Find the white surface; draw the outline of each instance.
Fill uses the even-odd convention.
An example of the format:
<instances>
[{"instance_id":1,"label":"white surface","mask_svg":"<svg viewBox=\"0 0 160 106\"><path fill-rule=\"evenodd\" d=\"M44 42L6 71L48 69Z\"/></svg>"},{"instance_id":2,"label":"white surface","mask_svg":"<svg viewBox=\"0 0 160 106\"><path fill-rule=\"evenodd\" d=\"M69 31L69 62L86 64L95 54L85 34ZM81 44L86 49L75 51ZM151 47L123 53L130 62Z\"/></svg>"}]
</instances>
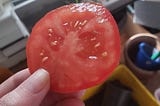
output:
<instances>
[{"instance_id":1,"label":"white surface","mask_svg":"<svg viewBox=\"0 0 160 106\"><path fill-rule=\"evenodd\" d=\"M4 9L3 8L5 7L3 7L5 3L9 2L11 0L0 0L0 17L4 12L3 13Z\"/></svg>"},{"instance_id":2,"label":"white surface","mask_svg":"<svg viewBox=\"0 0 160 106\"><path fill-rule=\"evenodd\" d=\"M24 39L23 39L15 43L7 48L6 48L3 50L2 51L3 54L8 57L12 56L14 54L19 52L20 50L25 49L26 41L27 43L27 38L26 38Z\"/></svg>"},{"instance_id":3,"label":"white surface","mask_svg":"<svg viewBox=\"0 0 160 106\"><path fill-rule=\"evenodd\" d=\"M9 68L17 64L25 59L26 59L25 48L27 39L19 40L21 41L16 42L18 39L23 38L29 35L29 34L26 28L19 18L15 12L11 3L5 3L7 4L3 5L3 14L0 14L0 66L3 67ZM10 45L11 44L13 45ZM2 48L4 49L1 49Z\"/></svg>"},{"instance_id":4,"label":"white surface","mask_svg":"<svg viewBox=\"0 0 160 106\"><path fill-rule=\"evenodd\" d=\"M0 66L1 66L5 67L10 68L14 66L22 61L26 59L26 53L25 49L21 51L14 55L10 57L5 59L6 60L0 61Z\"/></svg>"},{"instance_id":5,"label":"white surface","mask_svg":"<svg viewBox=\"0 0 160 106\"><path fill-rule=\"evenodd\" d=\"M0 36L0 48L2 48L11 43L25 36L29 35L28 31L27 30L20 20L17 16L13 10L13 8L11 4L8 4L4 6L4 12L0 17L0 33L1 31Z\"/></svg>"}]
</instances>

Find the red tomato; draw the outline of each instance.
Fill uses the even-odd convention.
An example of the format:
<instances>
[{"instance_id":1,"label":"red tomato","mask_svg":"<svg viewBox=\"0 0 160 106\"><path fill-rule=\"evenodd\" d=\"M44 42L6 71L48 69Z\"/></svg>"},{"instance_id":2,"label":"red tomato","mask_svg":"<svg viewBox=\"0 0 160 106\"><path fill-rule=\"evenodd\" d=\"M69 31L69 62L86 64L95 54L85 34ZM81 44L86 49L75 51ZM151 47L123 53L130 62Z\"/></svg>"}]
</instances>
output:
<instances>
[{"instance_id":1,"label":"red tomato","mask_svg":"<svg viewBox=\"0 0 160 106\"><path fill-rule=\"evenodd\" d=\"M116 23L111 14L106 8L99 4L93 3L81 3L77 4L72 4L65 6L63 6L50 12L41 19L34 27L31 33L27 46L27 58L28 66L32 74L36 69L43 68L47 70L50 74L51 80L51 90L62 93L67 93L72 92L91 87L98 84L103 82L111 73L114 69L119 63L120 53L120 43L119 32Z\"/></svg>"}]
</instances>

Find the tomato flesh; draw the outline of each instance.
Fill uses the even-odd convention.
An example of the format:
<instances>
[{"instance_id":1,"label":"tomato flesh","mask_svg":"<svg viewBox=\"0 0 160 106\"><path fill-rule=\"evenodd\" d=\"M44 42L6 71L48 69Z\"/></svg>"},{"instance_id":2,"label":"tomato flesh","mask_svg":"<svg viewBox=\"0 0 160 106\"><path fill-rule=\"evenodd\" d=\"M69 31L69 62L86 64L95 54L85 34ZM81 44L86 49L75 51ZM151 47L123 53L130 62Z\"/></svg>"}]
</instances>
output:
<instances>
[{"instance_id":1,"label":"tomato flesh","mask_svg":"<svg viewBox=\"0 0 160 106\"><path fill-rule=\"evenodd\" d=\"M103 82L113 71L115 67L119 64L120 52L120 45L119 32L116 24L112 16L108 10L101 5L96 3L81 3L77 4L72 4L60 7L50 12L41 19L34 27L29 38L27 45L27 60L28 66L32 74L36 69L42 68L46 69L49 73L51 78L51 90L56 92L65 93L73 92L91 87L98 84Z\"/></svg>"}]
</instances>

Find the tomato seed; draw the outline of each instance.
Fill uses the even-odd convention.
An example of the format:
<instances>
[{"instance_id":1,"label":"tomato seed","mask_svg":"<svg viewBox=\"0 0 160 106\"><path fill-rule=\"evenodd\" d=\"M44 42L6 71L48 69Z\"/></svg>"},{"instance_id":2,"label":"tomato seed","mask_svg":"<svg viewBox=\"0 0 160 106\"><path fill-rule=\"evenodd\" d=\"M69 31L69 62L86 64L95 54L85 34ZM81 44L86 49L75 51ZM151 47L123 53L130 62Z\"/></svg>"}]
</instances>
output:
<instances>
[{"instance_id":1,"label":"tomato seed","mask_svg":"<svg viewBox=\"0 0 160 106\"><path fill-rule=\"evenodd\" d=\"M107 52L106 51L102 53L102 57L106 57L107 56Z\"/></svg>"},{"instance_id":2,"label":"tomato seed","mask_svg":"<svg viewBox=\"0 0 160 106\"><path fill-rule=\"evenodd\" d=\"M97 18L97 22L100 24L104 23L105 21L105 19L101 18Z\"/></svg>"},{"instance_id":3,"label":"tomato seed","mask_svg":"<svg viewBox=\"0 0 160 106\"><path fill-rule=\"evenodd\" d=\"M87 20L84 20L82 24L80 25L84 26L87 22Z\"/></svg>"},{"instance_id":4,"label":"tomato seed","mask_svg":"<svg viewBox=\"0 0 160 106\"><path fill-rule=\"evenodd\" d=\"M52 47L53 46L56 46L58 43L58 41L55 41L51 42Z\"/></svg>"},{"instance_id":5,"label":"tomato seed","mask_svg":"<svg viewBox=\"0 0 160 106\"><path fill-rule=\"evenodd\" d=\"M77 20L74 26L74 28L77 27L78 23L79 25L79 20L78 22Z\"/></svg>"},{"instance_id":6,"label":"tomato seed","mask_svg":"<svg viewBox=\"0 0 160 106\"><path fill-rule=\"evenodd\" d=\"M100 46L101 44L99 41L94 47L96 48Z\"/></svg>"},{"instance_id":7,"label":"tomato seed","mask_svg":"<svg viewBox=\"0 0 160 106\"><path fill-rule=\"evenodd\" d=\"M49 33L53 33L53 29L49 28L48 31Z\"/></svg>"},{"instance_id":8,"label":"tomato seed","mask_svg":"<svg viewBox=\"0 0 160 106\"><path fill-rule=\"evenodd\" d=\"M50 33L47 35L50 37L52 37L52 34Z\"/></svg>"},{"instance_id":9,"label":"tomato seed","mask_svg":"<svg viewBox=\"0 0 160 106\"><path fill-rule=\"evenodd\" d=\"M89 40L94 41L96 40L96 37L94 37Z\"/></svg>"},{"instance_id":10,"label":"tomato seed","mask_svg":"<svg viewBox=\"0 0 160 106\"><path fill-rule=\"evenodd\" d=\"M41 51L40 56L43 56L45 54L42 52Z\"/></svg>"},{"instance_id":11,"label":"tomato seed","mask_svg":"<svg viewBox=\"0 0 160 106\"><path fill-rule=\"evenodd\" d=\"M97 56L89 56L89 59L97 59Z\"/></svg>"},{"instance_id":12,"label":"tomato seed","mask_svg":"<svg viewBox=\"0 0 160 106\"><path fill-rule=\"evenodd\" d=\"M44 57L42 60L42 62L46 62L44 61L48 60L48 57Z\"/></svg>"},{"instance_id":13,"label":"tomato seed","mask_svg":"<svg viewBox=\"0 0 160 106\"><path fill-rule=\"evenodd\" d=\"M67 23L62 24L65 26L66 26L69 24Z\"/></svg>"}]
</instances>

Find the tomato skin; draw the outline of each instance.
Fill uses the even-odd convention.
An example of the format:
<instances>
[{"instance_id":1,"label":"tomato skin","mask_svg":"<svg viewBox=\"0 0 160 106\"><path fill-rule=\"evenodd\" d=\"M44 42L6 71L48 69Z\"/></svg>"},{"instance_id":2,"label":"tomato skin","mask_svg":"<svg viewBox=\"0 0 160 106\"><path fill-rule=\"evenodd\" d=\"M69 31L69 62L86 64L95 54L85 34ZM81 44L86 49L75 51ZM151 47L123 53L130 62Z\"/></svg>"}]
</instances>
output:
<instances>
[{"instance_id":1,"label":"tomato skin","mask_svg":"<svg viewBox=\"0 0 160 106\"><path fill-rule=\"evenodd\" d=\"M35 72L37 69L42 68L46 69L50 73L51 79L51 90L56 92L65 93L69 93L88 88L101 83L112 73L115 67L119 64L120 54L120 41L118 28L114 19L108 10L99 4L95 3L81 3L79 4L73 4L61 7L50 12L43 17L33 28L27 44L27 63L31 73ZM84 10L81 8L83 6ZM90 6L90 8L87 7Z\"/></svg>"}]
</instances>

